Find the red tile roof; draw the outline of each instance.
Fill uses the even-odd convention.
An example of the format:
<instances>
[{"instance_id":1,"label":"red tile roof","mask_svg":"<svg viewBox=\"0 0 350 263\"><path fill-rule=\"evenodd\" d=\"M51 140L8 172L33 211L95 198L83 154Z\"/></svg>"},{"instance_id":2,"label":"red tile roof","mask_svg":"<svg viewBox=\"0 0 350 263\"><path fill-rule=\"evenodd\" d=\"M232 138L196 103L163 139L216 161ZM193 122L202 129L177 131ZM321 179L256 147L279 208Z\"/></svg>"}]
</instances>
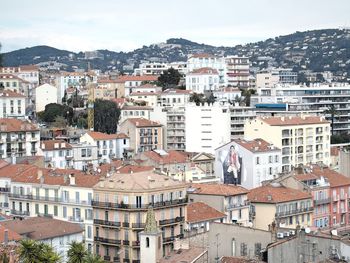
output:
<instances>
[{"instance_id":1,"label":"red tile roof","mask_svg":"<svg viewBox=\"0 0 350 263\"><path fill-rule=\"evenodd\" d=\"M14 91L8 90L4 90L0 92L0 97L12 97L21 98L25 98L25 96L21 94Z\"/></svg>"},{"instance_id":2,"label":"red tile roof","mask_svg":"<svg viewBox=\"0 0 350 263\"><path fill-rule=\"evenodd\" d=\"M87 133L87 134L95 140L104 140L121 139L128 138L128 136L127 135L123 133L115 134L110 134L99 132L91 131Z\"/></svg>"},{"instance_id":3,"label":"red tile roof","mask_svg":"<svg viewBox=\"0 0 350 263\"><path fill-rule=\"evenodd\" d=\"M156 122L143 118L129 118L125 120L130 122L137 127L158 127L163 126L160 123Z\"/></svg>"},{"instance_id":4,"label":"red tile roof","mask_svg":"<svg viewBox=\"0 0 350 263\"><path fill-rule=\"evenodd\" d=\"M250 191L238 185L222 184L191 184L191 188L195 188L196 189L192 192L195 194L208 195L231 196L247 194Z\"/></svg>"},{"instance_id":5,"label":"red tile roof","mask_svg":"<svg viewBox=\"0 0 350 263\"><path fill-rule=\"evenodd\" d=\"M212 68L206 67L205 68L201 68L195 69L188 74L194 74L209 75L207 74L213 75L217 75L219 74L217 70Z\"/></svg>"},{"instance_id":6,"label":"red tile roof","mask_svg":"<svg viewBox=\"0 0 350 263\"><path fill-rule=\"evenodd\" d=\"M187 221L190 223L202 222L206 221L210 221L223 218L227 216L226 215L203 202L197 202L193 203L189 203L187 207Z\"/></svg>"},{"instance_id":7,"label":"red tile roof","mask_svg":"<svg viewBox=\"0 0 350 263\"><path fill-rule=\"evenodd\" d=\"M235 139L234 142L236 142L238 144L251 152L262 152L279 151L279 149L271 144L262 139L258 138L250 141L242 139Z\"/></svg>"},{"instance_id":8,"label":"red tile roof","mask_svg":"<svg viewBox=\"0 0 350 263\"><path fill-rule=\"evenodd\" d=\"M153 96L159 96L160 94L160 92L134 92L129 95L130 96L147 96L145 95L150 96L150 95Z\"/></svg>"},{"instance_id":9,"label":"red tile roof","mask_svg":"<svg viewBox=\"0 0 350 263\"><path fill-rule=\"evenodd\" d=\"M154 170L154 166L149 166L131 165L126 165L124 166L123 166L118 169L117 168L117 172L122 173L134 173L141 172L150 171Z\"/></svg>"},{"instance_id":10,"label":"red tile roof","mask_svg":"<svg viewBox=\"0 0 350 263\"><path fill-rule=\"evenodd\" d=\"M27 121L23 121L18 119L6 118L0 118L0 131L7 132L11 132L30 131L37 131L39 130L38 126L34 125L34 124Z\"/></svg>"},{"instance_id":11,"label":"red tile roof","mask_svg":"<svg viewBox=\"0 0 350 263\"><path fill-rule=\"evenodd\" d=\"M153 108L149 106L144 106L128 105L124 105L122 108L122 110L152 110Z\"/></svg>"},{"instance_id":12,"label":"red tile roof","mask_svg":"<svg viewBox=\"0 0 350 263\"><path fill-rule=\"evenodd\" d=\"M251 259L244 257L228 257L226 256L221 258L220 263L255 263L264 262L256 259Z\"/></svg>"},{"instance_id":13,"label":"red tile roof","mask_svg":"<svg viewBox=\"0 0 350 263\"><path fill-rule=\"evenodd\" d=\"M311 198L311 195L305 192L282 186L278 186L266 185L267 186L263 186L255 188L249 191L248 198L252 203L280 203L292 201L296 200L307 199Z\"/></svg>"},{"instance_id":14,"label":"red tile roof","mask_svg":"<svg viewBox=\"0 0 350 263\"><path fill-rule=\"evenodd\" d=\"M272 126L284 126L299 125L320 124L325 124L330 122L324 119L324 117L308 116L302 117L291 116L287 117L264 117L259 119Z\"/></svg>"},{"instance_id":15,"label":"red tile roof","mask_svg":"<svg viewBox=\"0 0 350 263\"><path fill-rule=\"evenodd\" d=\"M117 80L120 82L133 81L157 81L159 76L155 75L149 75L137 76L126 75L122 76L119 76Z\"/></svg>"},{"instance_id":16,"label":"red tile roof","mask_svg":"<svg viewBox=\"0 0 350 263\"><path fill-rule=\"evenodd\" d=\"M17 241L22 239L22 238L19 234L12 230L8 228L3 225L2 226L2 222L0 222L0 244L4 242L5 232L6 229L8 232L8 241Z\"/></svg>"},{"instance_id":17,"label":"red tile roof","mask_svg":"<svg viewBox=\"0 0 350 263\"><path fill-rule=\"evenodd\" d=\"M11 229L21 235L26 235L29 239L38 240L42 240L69 235L76 234L84 232L83 231L82 227L78 224L65 221L58 220L46 217L30 217L23 220L19 220L5 221L1 223L4 227Z\"/></svg>"},{"instance_id":18,"label":"red tile roof","mask_svg":"<svg viewBox=\"0 0 350 263\"><path fill-rule=\"evenodd\" d=\"M189 162L188 156L184 153L180 151L173 150L169 150L166 155L162 155L158 153L155 151L147 151L142 153L144 156L159 164L165 164L184 163Z\"/></svg>"},{"instance_id":19,"label":"red tile roof","mask_svg":"<svg viewBox=\"0 0 350 263\"><path fill-rule=\"evenodd\" d=\"M72 147L70 144L63 140L48 140L44 141L41 141L41 149L44 151L48 151L64 149L71 149Z\"/></svg>"}]
</instances>

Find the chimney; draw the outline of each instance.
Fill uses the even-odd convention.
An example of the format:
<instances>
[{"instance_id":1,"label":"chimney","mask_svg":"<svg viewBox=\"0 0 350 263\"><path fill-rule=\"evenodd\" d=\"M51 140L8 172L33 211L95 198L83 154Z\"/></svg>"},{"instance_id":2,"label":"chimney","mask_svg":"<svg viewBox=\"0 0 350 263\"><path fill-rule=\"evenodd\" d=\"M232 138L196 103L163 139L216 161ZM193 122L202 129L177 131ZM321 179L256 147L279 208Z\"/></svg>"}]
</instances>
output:
<instances>
[{"instance_id":1,"label":"chimney","mask_svg":"<svg viewBox=\"0 0 350 263\"><path fill-rule=\"evenodd\" d=\"M16 156L14 153L11 157L11 162L12 164L16 164Z\"/></svg>"},{"instance_id":2,"label":"chimney","mask_svg":"<svg viewBox=\"0 0 350 263\"><path fill-rule=\"evenodd\" d=\"M43 174L42 170L38 169L37 172L37 179L38 179L42 178Z\"/></svg>"},{"instance_id":3,"label":"chimney","mask_svg":"<svg viewBox=\"0 0 350 263\"><path fill-rule=\"evenodd\" d=\"M71 185L75 185L75 175L74 174L70 174L69 177L69 184Z\"/></svg>"},{"instance_id":4,"label":"chimney","mask_svg":"<svg viewBox=\"0 0 350 263\"><path fill-rule=\"evenodd\" d=\"M285 116L281 117L281 121L284 122L285 121L285 117L283 117Z\"/></svg>"},{"instance_id":5,"label":"chimney","mask_svg":"<svg viewBox=\"0 0 350 263\"><path fill-rule=\"evenodd\" d=\"M8 244L9 238L8 233L8 229L5 229L4 232L4 245L7 246Z\"/></svg>"}]
</instances>

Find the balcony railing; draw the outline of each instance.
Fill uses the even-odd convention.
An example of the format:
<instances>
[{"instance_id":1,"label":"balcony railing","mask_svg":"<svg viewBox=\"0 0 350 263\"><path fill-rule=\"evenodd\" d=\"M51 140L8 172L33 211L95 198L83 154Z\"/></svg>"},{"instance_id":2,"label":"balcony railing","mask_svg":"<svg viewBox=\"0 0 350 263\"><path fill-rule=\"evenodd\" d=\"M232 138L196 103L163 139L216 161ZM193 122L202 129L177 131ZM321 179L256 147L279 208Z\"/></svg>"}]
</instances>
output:
<instances>
[{"instance_id":1,"label":"balcony railing","mask_svg":"<svg viewBox=\"0 0 350 263\"><path fill-rule=\"evenodd\" d=\"M129 245L130 243L130 241L128 240L123 240L123 245Z\"/></svg>"},{"instance_id":2,"label":"balcony railing","mask_svg":"<svg viewBox=\"0 0 350 263\"><path fill-rule=\"evenodd\" d=\"M5 192L3 193L10 192L10 188L8 187L0 187L0 192Z\"/></svg>"},{"instance_id":3,"label":"balcony railing","mask_svg":"<svg viewBox=\"0 0 350 263\"><path fill-rule=\"evenodd\" d=\"M119 222L108 221L104 220L94 219L94 224L96 224L104 226L119 227L121 226L121 223Z\"/></svg>"},{"instance_id":4,"label":"balcony railing","mask_svg":"<svg viewBox=\"0 0 350 263\"><path fill-rule=\"evenodd\" d=\"M135 247L139 247L140 245L140 241L136 240L138 241L132 241L132 246Z\"/></svg>"},{"instance_id":5,"label":"balcony railing","mask_svg":"<svg viewBox=\"0 0 350 263\"><path fill-rule=\"evenodd\" d=\"M94 241L108 244L117 245L121 245L122 241L121 243L121 240L107 238L101 237L96 237L95 235L94 240Z\"/></svg>"},{"instance_id":6,"label":"balcony railing","mask_svg":"<svg viewBox=\"0 0 350 263\"><path fill-rule=\"evenodd\" d=\"M11 213L13 215L24 216L28 216L30 215L29 211L25 211L13 210L12 208Z\"/></svg>"},{"instance_id":7,"label":"balcony railing","mask_svg":"<svg viewBox=\"0 0 350 263\"><path fill-rule=\"evenodd\" d=\"M35 200L45 201L52 202L57 202L73 204L84 205L91 205L90 202L91 201L81 200L69 199L58 197L40 196L30 194L24 195L26 194L19 194L9 193L9 197L12 198L18 199Z\"/></svg>"},{"instance_id":8,"label":"balcony railing","mask_svg":"<svg viewBox=\"0 0 350 263\"><path fill-rule=\"evenodd\" d=\"M242 203L237 204L235 203L229 204L227 205L227 209L239 209L243 207L249 206L250 204L251 203L247 200L246 200Z\"/></svg>"},{"instance_id":9,"label":"balcony railing","mask_svg":"<svg viewBox=\"0 0 350 263\"><path fill-rule=\"evenodd\" d=\"M118 263L120 262L120 258L118 257L113 257L113 262Z\"/></svg>"},{"instance_id":10,"label":"balcony railing","mask_svg":"<svg viewBox=\"0 0 350 263\"><path fill-rule=\"evenodd\" d=\"M175 238L179 238L181 239L183 238L183 234L180 234L176 236L164 237L163 239L163 243L166 243L171 242L175 240Z\"/></svg>"},{"instance_id":11,"label":"balcony railing","mask_svg":"<svg viewBox=\"0 0 350 263\"><path fill-rule=\"evenodd\" d=\"M122 225L124 227L129 227L130 223L128 222L123 222Z\"/></svg>"},{"instance_id":12,"label":"balcony railing","mask_svg":"<svg viewBox=\"0 0 350 263\"><path fill-rule=\"evenodd\" d=\"M132 228L139 229L144 229L145 225L145 223L132 223Z\"/></svg>"},{"instance_id":13,"label":"balcony railing","mask_svg":"<svg viewBox=\"0 0 350 263\"><path fill-rule=\"evenodd\" d=\"M137 210L141 209L142 210L147 210L150 205L152 205L154 209L162 208L165 207L186 204L188 201L187 197L186 198L180 199L169 201L160 202L145 204L137 204L139 205L133 204L116 203L108 202L92 201L92 206L95 207L99 207L115 209Z\"/></svg>"},{"instance_id":14,"label":"balcony railing","mask_svg":"<svg viewBox=\"0 0 350 263\"><path fill-rule=\"evenodd\" d=\"M318 199L314 200L314 204L317 205L327 204L331 202L331 198L326 198L322 199Z\"/></svg>"},{"instance_id":15,"label":"balcony railing","mask_svg":"<svg viewBox=\"0 0 350 263\"><path fill-rule=\"evenodd\" d=\"M175 224L179 222L182 222L184 219L184 217L178 217L171 219L161 220L159 221L159 225L164 225Z\"/></svg>"},{"instance_id":16,"label":"balcony railing","mask_svg":"<svg viewBox=\"0 0 350 263\"><path fill-rule=\"evenodd\" d=\"M302 208L290 210L289 211L279 212L275 214L275 217L283 217L292 215L297 214L304 213L308 212L313 211L313 207L309 207L305 208Z\"/></svg>"},{"instance_id":17,"label":"balcony railing","mask_svg":"<svg viewBox=\"0 0 350 263\"><path fill-rule=\"evenodd\" d=\"M75 222L84 222L84 219L82 218L70 216L69 218L68 216L68 221Z\"/></svg>"},{"instance_id":18,"label":"balcony railing","mask_svg":"<svg viewBox=\"0 0 350 263\"><path fill-rule=\"evenodd\" d=\"M110 261L110 259L111 257L107 255L105 255L104 258L105 261Z\"/></svg>"}]
</instances>

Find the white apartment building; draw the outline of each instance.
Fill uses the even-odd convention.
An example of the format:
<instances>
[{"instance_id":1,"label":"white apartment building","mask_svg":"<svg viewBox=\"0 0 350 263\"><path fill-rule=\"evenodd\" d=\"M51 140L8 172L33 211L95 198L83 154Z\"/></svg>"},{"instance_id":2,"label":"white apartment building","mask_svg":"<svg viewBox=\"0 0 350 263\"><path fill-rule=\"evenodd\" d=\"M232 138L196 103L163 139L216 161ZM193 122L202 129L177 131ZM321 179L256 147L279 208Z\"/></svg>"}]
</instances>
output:
<instances>
[{"instance_id":1,"label":"white apartment building","mask_svg":"<svg viewBox=\"0 0 350 263\"><path fill-rule=\"evenodd\" d=\"M171 89L167 89L160 93L160 94L158 98L158 106L173 107L184 107L190 100L190 98L193 93L191 90Z\"/></svg>"},{"instance_id":2,"label":"white apartment building","mask_svg":"<svg viewBox=\"0 0 350 263\"><path fill-rule=\"evenodd\" d=\"M139 65L139 67L134 69L134 75L142 76L147 75L161 75L163 72L172 68L179 71L182 74L186 74L187 70L187 66L186 62L174 62L170 63L152 62L144 62Z\"/></svg>"},{"instance_id":3,"label":"white apartment building","mask_svg":"<svg viewBox=\"0 0 350 263\"><path fill-rule=\"evenodd\" d=\"M162 87L160 87L156 85L148 83L133 88L132 93L146 92L151 93L158 93L162 92Z\"/></svg>"},{"instance_id":4,"label":"white apartment building","mask_svg":"<svg viewBox=\"0 0 350 263\"><path fill-rule=\"evenodd\" d=\"M128 97L133 91L133 89L142 85L146 82L153 82L158 80L158 76L157 75L153 75L135 76L126 75L122 76L119 76L117 80L120 83L124 83L124 88L125 86L124 93L125 97Z\"/></svg>"},{"instance_id":5,"label":"white apartment building","mask_svg":"<svg viewBox=\"0 0 350 263\"><path fill-rule=\"evenodd\" d=\"M129 94L129 97L131 101L135 103L152 107L156 106L157 104L160 93L148 92L143 92L137 91L139 92L133 92Z\"/></svg>"},{"instance_id":6,"label":"white apartment building","mask_svg":"<svg viewBox=\"0 0 350 263\"><path fill-rule=\"evenodd\" d=\"M202 68L212 68L217 70L219 75L219 85L225 85L226 79L225 73L226 69L226 66L224 57L221 57L208 54L193 54L188 57L187 64L187 68L188 72L192 72L194 70Z\"/></svg>"},{"instance_id":7,"label":"white apartment building","mask_svg":"<svg viewBox=\"0 0 350 263\"><path fill-rule=\"evenodd\" d=\"M293 72L292 69L277 68L274 68L266 70L260 72L256 74L256 87L259 88L272 88L277 84L296 84L298 76L297 72Z\"/></svg>"},{"instance_id":8,"label":"white apartment building","mask_svg":"<svg viewBox=\"0 0 350 263\"><path fill-rule=\"evenodd\" d=\"M86 143L77 143L71 144L73 156L72 163L69 163L73 166L71 168L83 171L87 171L89 167L91 167L96 170L99 165L97 146L98 145L92 145L88 143L84 142Z\"/></svg>"},{"instance_id":9,"label":"white apartment building","mask_svg":"<svg viewBox=\"0 0 350 263\"><path fill-rule=\"evenodd\" d=\"M0 159L5 158L17 157L28 156L33 156L37 154L39 148L40 138L40 133L39 128L35 125L27 121L23 121L18 119L14 119L0 118Z\"/></svg>"},{"instance_id":10,"label":"white apartment building","mask_svg":"<svg viewBox=\"0 0 350 263\"><path fill-rule=\"evenodd\" d=\"M227 143L231 140L230 129L230 110L228 105L220 105L218 102L211 105L206 104L202 106L196 106L194 103L186 104L185 111L185 136L186 152L204 152L214 154L216 148L223 144Z\"/></svg>"},{"instance_id":11,"label":"white apartment building","mask_svg":"<svg viewBox=\"0 0 350 263\"><path fill-rule=\"evenodd\" d=\"M1 91L0 92L0 118L13 118L24 119L25 117L26 104L25 103L26 99L24 95L20 94L20 93L9 90L3 90Z\"/></svg>"},{"instance_id":12,"label":"white apartment building","mask_svg":"<svg viewBox=\"0 0 350 263\"><path fill-rule=\"evenodd\" d=\"M129 138L126 134L122 133L116 134L107 134L99 132L94 132L90 131L92 132L88 132L80 137L80 143L86 143L97 146L97 155L99 163L110 163L112 159L117 158L115 159L120 159L125 157L126 152L129 148Z\"/></svg>"},{"instance_id":13,"label":"white apartment building","mask_svg":"<svg viewBox=\"0 0 350 263\"><path fill-rule=\"evenodd\" d=\"M57 103L58 100L57 95L57 89L56 87L49 84L44 84L37 87L36 87L35 91L35 95L34 99L35 103L35 110L36 112L40 112L45 110L45 106L51 103Z\"/></svg>"},{"instance_id":14,"label":"white apartment building","mask_svg":"<svg viewBox=\"0 0 350 263\"><path fill-rule=\"evenodd\" d=\"M250 189L261 186L262 182L276 178L281 171L281 163L282 159L281 150L264 140L260 139L250 140L236 139L231 142L220 147L215 150L215 175L219 177L224 184L239 184L245 188Z\"/></svg>"},{"instance_id":15,"label":"white apartment building","mask_svg":"<svg viewBox=\"0 0 350 263\"><path fill-rule=\"evenodd\" d=\"M237 104L233 106L230 106L231 122L231 139L243 138L244 136L244 125L247 120L252 120L256 118L256 112L254 107L240 106Z\"/></svg>"},{"instance_id":16,"label":"white apartment building","mask_svg":"<svg viewBox=\"0 0 350 263\"><path fill-rule=\"evenodd\" d=\"M305 116L299 117L263 117L250 121L246 121L244 133L245 138L249 140L261 138L281 149L282 149L282 172L286 172L290 171L292 167L296 167L309 164L322 163L328 166L330 165L330 123L323 118L325 117Z\"/></svg>"},{"instance_id":17,"label":"white apartment building","mask_svg":"<svg viewBox=\"0 0 350 263\"><path fill-rule=\"evenodd\" d=\"M60 140L47 140L41 142L38 154L44 156L45 167L48 168L55 168L64 169L69 168L72 166L73 158L72 146L68 143L66 141Z\"/></svg>"},{"instance_id":18,"label":"white apartment building","mask_svg":"<svg viewBox=\"0 0 350 263\"><path fill-rule=\"evenodd\" d=\"M226 57L225 58L225 63L226 71L225 69L226 76L226 80L225 82L227 86L231 86L241 88L249 88L249 58L245 57L232 56L228 56Z\"/></svg>"},{"instance_id":19,"label":"white apartment building","mask_svg":"<svg viewBox=\"0 0 350 263\"><path fill-rule=\"evenodd\" d=\"M193 70L186 74L186 90L190 90L196 93L202 93L217 90L219 87L219 73L216 69L210 68L199 68Z\"/></svg>"},{"instance_id":20,"label":"white apartment building","mask_svg":"<svg viewBox=\"0 0 350 263\"><path fill-rule=\"evenodd\" d=\"M8 165L0 169L0 177L11 179L10 187L12 191L8 194L9 206L11 215L18 217L26 217L45 216L61 220L77 223L83 226L85 235L84 239L87 247L92 251L93 239L93 216L91 204L93 193L92 187L100 180L100 175L95 175L85 174L76 170L62 170L41 169L33 165Z\"/></svg>"},{"instance_id":21,"label":"white apartment building","mask_svg":"<svg viewBox=\"0 0 350 263\"><path fill-rule=\"evenodd\" d=\"M252 95L251 100L251 105L256 107L263 106L266 104L281 104L286 111L303 113L305 112L318 114L325 117L330 121L332 116L323 112L333 105L337 112L334 116L334 125L333 129L335 134L344 133L350 133L350 85L343 83L333 83L328 85L313 84L310 87L298 85L276 85L271 88L259 88L257 94L258 95Z\"/></svg>"},{"instance_id":22,"label":"white apartment building","mask_svg":"<svg viewBox=\"0 0 350 263\"><path fill-rule=\"evenodd\" d=\"M241 98L241 91L237 88L229 87L225 87L227 88L221 88L213 92L213 96L215 97L217 101L234 101Z\"/></svg>"},{"instance_id":23,"label":"white apartment building","mask_svg":"<svg viewBox=\"0 0 350 263\"><path fill-rule=\"evenodd\" d=\"M153 108L149 106L142 106L128 105L124 105L121 109L121 111L119 123L121 123L125 121L126 119L131 118L137 118L141 117L146 119L150 119L151 117L151 113L153 110Z\"/></svg>"}]
</instances>

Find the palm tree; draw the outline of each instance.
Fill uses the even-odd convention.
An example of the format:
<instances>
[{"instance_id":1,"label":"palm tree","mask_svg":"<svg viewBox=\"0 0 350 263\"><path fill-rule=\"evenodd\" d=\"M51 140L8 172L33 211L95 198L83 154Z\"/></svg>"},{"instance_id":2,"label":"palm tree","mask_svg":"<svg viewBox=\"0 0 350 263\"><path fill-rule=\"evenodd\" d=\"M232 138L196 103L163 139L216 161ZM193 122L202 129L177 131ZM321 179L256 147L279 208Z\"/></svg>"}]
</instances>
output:
<instances>
[{"instance_id":1,"label":"palm tree","mask_svg":"<svg viewBox=\"0 0 350 263\"><path fill-rule=\"evenodd\" d=\"M57 263L61 262L61 258L57 253L53 251L53 249L50 245L42 243L40 243L38 244L39 250L39 255L37 261L37 262L44 263Z\"/></svg>"},{"instance_id":2,"label":"palm tree","mask_svg":"<svg viewBox=\"0 0 350 263\"><path fill-rule=\"evenodd\" d=\"M99 255L95 255L91 253L88 253L86 257L84 259L84 263L104 263L104 261Z\"/></svg>"},{"instance_id":3,"label":"palm tree","mask_svg":"<svg viewBox=\"0 0 350 263\"><path fill-rule=\"evenodd\" d=\"M73 242L69 244L69 249L67 253L68 257L68 263L80 263L84 262L84 258L87 256L87 252L83 243L74 241Z\"/></svg>"},{"instance_id":4,"label":"palm tree","mask_svg":"<svg viewBox=\"0 0 350 263\"><path fill-rule=\"evenodd\" d=\"M333 103L332 105L328 106L328 107L324 112L324 114L330 115L331 117L331 134L333 137L334 133L334 124L335 116L339 114L339 113L335 106L334 105Z\"/></svg>"},{"instance_id":5,"label":"palm tree","mask_svg":"<svg viewBox=\"0 0 350 263\"><path fill-rule=\"evenodd\" d=\"M38 248L37 244L34 240L30 240L28 239L26 240L22 240L19 242L20 244L18 252L19 256L19 259L24 263L29 263L36 262L38 254Z\"/></svg>"}]
</instances>

